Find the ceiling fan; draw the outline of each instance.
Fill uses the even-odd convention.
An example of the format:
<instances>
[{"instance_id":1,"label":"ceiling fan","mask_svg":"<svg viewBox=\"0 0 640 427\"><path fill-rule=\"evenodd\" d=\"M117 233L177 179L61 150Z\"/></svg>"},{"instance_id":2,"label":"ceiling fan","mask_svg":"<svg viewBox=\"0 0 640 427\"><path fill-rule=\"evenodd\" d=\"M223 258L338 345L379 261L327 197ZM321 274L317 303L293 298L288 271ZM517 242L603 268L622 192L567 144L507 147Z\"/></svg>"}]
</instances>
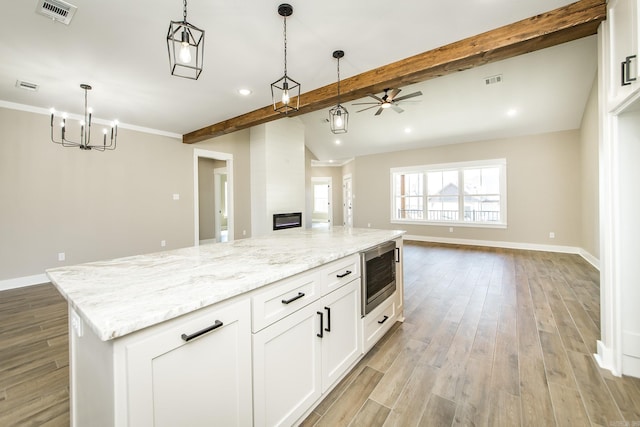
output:
<instances>
[{"instance_id":1,"label":"ceiling fan","mask_svg":"<svg viewBox=\"0 0 640 427\"><path fill-rule=\"evenodd\" d=\"M388 88L384 90L384 95L380 97L371 94L367 95L377 101L375 102L354 103L353 105L372 105L356 112L360 112L368 110L372 108L379 107L375 114L376 116L381 114L384 109L391 108L398 113L402 113L404 110L399 107L397 103L417 96L421 96L423 92L419 91L399 97L396 96L401 92L401 89L394 89Z\"/></svg>"}]
</instances>

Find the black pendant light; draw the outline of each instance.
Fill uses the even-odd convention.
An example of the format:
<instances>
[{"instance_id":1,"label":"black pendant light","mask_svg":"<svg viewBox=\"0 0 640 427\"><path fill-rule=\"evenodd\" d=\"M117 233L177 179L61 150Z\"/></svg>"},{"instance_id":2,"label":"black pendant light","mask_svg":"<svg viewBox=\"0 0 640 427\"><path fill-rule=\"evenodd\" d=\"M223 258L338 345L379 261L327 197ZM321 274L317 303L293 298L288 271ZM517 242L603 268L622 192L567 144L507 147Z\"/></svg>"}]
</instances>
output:
<instances>
[{"instance_id":1,"label":"black pendant light","mask_svg":"<svg viewBox=\"0 0 640 427\"><path fill-rule=\"evenodd\" d=\"M187 22L187 1L184 0L183 21L171 21L167 37L167 42L171 74L177 76L197 80L202 71L204 50L204 31Z\"/></svg>"},{"instance_id":2,"label":"black pendant light","mask_svg":"<svg viewBox=\"0 0 640 427\"><path fill-rule=\"evenodd\" d=\"M329 110L331 131L335 134L347 133L349 112L340 104L340 70L339 66L340 60L344 55L344 51L340 50L333 51L333 58L337 58L337 77L338 75L337 86L338 101L337 105Z\"/></svg>"},{"instance_id":3,"label":"black pendant light","mask_svg":"<svg viewBox=\"0 0 640 427\"><path fill-rule=\"evenodd\" d=\"M300 84L296 81L287 75L287 45L286 18L292 15L293 9L291 5L287 4L281 4L278 8L278 14L284 18L284 76L271 84L272 99L274 111L286 114L291 111L295 112L299 110L300 91Z\"/></svg>"}]
</instances>

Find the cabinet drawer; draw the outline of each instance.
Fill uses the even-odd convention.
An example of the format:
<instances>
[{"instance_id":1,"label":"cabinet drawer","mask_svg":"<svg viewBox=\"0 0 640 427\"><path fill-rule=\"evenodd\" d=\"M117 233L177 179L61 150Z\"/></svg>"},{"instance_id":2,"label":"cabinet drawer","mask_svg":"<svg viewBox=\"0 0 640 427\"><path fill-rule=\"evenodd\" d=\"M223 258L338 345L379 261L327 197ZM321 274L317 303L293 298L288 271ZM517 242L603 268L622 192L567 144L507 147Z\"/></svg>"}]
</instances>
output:
<instances>
[{"instance_id":1,"label":"cabinet drawer","mask_svg":"<svg viewBox=\"0 0 640 427\"><path fill-rule=\"evenodd\" d=\"M395 321L396 313L396 293L395 293L365 317L363 324L363 347L365 353L372 348L375 344L391 327Z\"/></svg>"},{"instance_id":2,"label":"cabinet drawer","mask_svg":"<svg viewBox=\"0 0 640 427\"><path fill-rule=\"evenodd\" d=\"M253 332L256 332L296 311L321 297L321 285L320 276L318 271L313 271L299 275L283 281L274 287L266 290L252 297L253 323Z\"/></svg>"},{"instance_id":3,"label":"cabinet drawer","mask_svg":"<svg viewBox=\"0 0 640 427\"><path fill-rule=\"evenodd\" d=\"M340 287L350 282L355 279L360 277L360 257L357 253L331 263L322 268L323 294L327 294Z\"/></svg>"}]
</instances>

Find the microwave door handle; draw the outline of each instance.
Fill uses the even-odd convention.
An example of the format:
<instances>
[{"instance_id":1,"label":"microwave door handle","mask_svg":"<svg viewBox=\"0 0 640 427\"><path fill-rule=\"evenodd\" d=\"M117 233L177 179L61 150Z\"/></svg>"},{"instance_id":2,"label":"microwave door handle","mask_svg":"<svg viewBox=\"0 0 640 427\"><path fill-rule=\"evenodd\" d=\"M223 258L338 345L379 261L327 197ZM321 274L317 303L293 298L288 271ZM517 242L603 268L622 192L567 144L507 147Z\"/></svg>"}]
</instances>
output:
<instances>
[{"instance_id":1,"label":"microwave door handle","mask_svg":"<svg viewBox=\"0 0 640 427\"><path fill-rule=\"evenodd\" d=\"M395 248L396 252L396 258L395 262L398 263L400 262L400 248L398 247Z\"/></svg>"}]
</instances>

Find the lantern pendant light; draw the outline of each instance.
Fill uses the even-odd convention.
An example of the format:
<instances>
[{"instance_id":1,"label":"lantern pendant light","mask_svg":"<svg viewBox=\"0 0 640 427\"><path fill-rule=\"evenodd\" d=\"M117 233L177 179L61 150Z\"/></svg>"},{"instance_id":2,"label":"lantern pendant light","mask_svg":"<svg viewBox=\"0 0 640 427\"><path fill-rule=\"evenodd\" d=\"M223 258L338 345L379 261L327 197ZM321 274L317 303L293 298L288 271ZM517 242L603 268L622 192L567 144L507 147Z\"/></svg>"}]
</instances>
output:
<instances>
[{"instance_id":1,"label":"lantern pendant light","mask_svg":"<svg viewBox=\"0 0 640 427\"><path fill-rule=\"evenodd\" d=\"M171 74L177 76L197 80L203 68L204 42L204 31L187 22L187 1L184 0L183 17L183 21L171 21L167 37L167 44L170 63Z\"/></svg>"},{"instance_id":2,"label":"lantern pendant light","mask_svg":"<svg viewBox=\"0 0 640 427\"><path fill-rule=\"evenodd\" d=\"M333 58L337 58L337 74L338 78L337 83L337 97L338 101L337 105L329 110L330 119L329 120L332 133L336 134L347 133L349 112L340 104L340 67L339 69L340 58L344 57L344 51L340 50L333 51Z\"/></svg>"},{"instance_id":3,"label":"lantern pendant light","mask_svg":"<svg viewBox=\"0 0 640 427\"><path fill-rule=\"evenodd\" d=\"M287 42L286 21L287 17L291 16L293 12L292 6L288 4L281 4L278 8L278 14L284 18L284 76L271 84L271 92L274 111L277 111L286 115L290 112L294 112L299 110L300 91L300 84L296 81L287 75Z\"/></svg>"}]
</instances>

